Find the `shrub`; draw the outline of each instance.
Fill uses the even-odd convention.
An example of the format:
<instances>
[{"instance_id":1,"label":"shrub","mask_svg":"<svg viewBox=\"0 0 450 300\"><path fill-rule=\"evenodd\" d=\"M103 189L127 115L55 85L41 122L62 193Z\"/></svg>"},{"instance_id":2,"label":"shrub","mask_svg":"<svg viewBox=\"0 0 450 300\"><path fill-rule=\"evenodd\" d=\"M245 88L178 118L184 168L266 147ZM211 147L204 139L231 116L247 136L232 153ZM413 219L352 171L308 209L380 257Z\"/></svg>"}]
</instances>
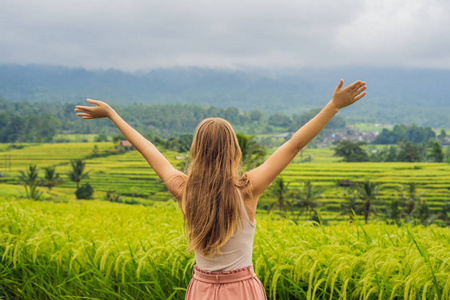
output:
<instances>
[{"instance_id":1,"label":"shrub","mask_svg":"<svg viewBox=\"0 0 450 300\"><path fill-rule=\"evenodd\" d=\"M105 200L112 202L122 202L119 194L114 190L111 190L107 191L105 196Z\"/></svg>"},{"instance_id":2,"label":"shrub","mask_svg":"<svg viewBox=\"0 0 450 300\"><path fill-rule=\"evenodd\" d=\"M122 203L134 205L135 204L140 204L138 200L137 202L137 200L133 198L134 199L124 199L126 200Z\"/></svg>"},{"instance_id":3,"label":"shrub","mask_svg":"<svg viewBox=\"0 0 450 300\"><path fill-rule=\"evenodd\" d=\"M94 190L90 184L89 183L85 183L87 184L84 184L76 190L75 194L77 199L91 199L92 196L94 192Z\"/></svg>"}]
</instances>

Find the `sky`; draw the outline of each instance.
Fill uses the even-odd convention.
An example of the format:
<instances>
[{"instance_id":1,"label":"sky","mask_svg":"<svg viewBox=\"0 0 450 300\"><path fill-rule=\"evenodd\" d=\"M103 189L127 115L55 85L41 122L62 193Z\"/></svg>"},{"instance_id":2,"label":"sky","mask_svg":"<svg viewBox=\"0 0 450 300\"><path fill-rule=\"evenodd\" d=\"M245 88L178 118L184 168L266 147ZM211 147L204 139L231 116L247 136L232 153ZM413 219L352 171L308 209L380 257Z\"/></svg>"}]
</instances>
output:
<instances>
[{"instance_id":1,"label":"sky","mask_svg":"<svg viewBox=\"0 0 450 300\"><path fill-rule=\"evenodd\" d=\"M364 66L450 69L450 0L233 0L220 1L202 0L122 0L0 0L0 64L45 64L92 69L119 69L125 71L142 71L158 68L194 66L231 69L254 68L274 69L311 67Z\"/></svg>"}]
</instances>

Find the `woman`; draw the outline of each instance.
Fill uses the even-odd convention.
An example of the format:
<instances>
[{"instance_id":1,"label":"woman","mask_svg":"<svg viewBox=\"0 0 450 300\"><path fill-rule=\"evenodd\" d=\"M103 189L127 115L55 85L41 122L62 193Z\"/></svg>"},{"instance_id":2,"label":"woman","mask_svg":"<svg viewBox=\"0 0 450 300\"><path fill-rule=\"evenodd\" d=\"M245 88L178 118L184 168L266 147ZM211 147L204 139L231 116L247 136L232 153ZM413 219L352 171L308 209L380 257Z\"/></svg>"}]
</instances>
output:
<instances>
[{"instance_id":1,"label":"woman","mask_svg":"<svg viewBox=\"0 0 450 300\"><path fill-rule=\"evenodd\" d=\"M295 133L292 138L275 151L263 164L240 177L238 171L241 155L240 149L234 131L228 122L219 118L212 118L202 121L197 127L190 153L191 162L187 175L175 169L156 147L130 126L106 103L89 99L86 101L96 106L76 106L75 112L84 119L109 117L131 144L140 152L162 180L177 201L183 213L189 239L188 250L195 252L196 262L193 272L193 277L187 289L186 299L266 299L264 288L253 271L252 260L253 239L256 225L255 214L259 196L292 160L304 146L316 136L340 109L354 103L365 95L365 82L357 81L344 88L342 79L335 90L329 103L312 119Z\"/></svg>"}]
</instances>

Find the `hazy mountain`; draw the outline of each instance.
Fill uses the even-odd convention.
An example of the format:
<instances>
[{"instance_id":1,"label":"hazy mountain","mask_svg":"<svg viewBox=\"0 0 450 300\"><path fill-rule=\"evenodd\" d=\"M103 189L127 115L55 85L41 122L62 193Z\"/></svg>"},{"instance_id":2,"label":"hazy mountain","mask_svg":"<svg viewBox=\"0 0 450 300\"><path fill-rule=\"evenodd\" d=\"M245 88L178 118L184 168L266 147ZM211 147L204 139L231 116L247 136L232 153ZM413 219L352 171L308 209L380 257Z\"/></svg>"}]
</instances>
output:
<instances>
[{"instance_id":1,"label":"hazy mountain","mask_svg":"<svg viewBox=\"0 0 450 300\"><path fill-rule=\"evenodd\" d=\"M317 69L281 70L266 70L250 69L242 71L195 68L178 68L153 70L146 72L129 73L111 69L91 71L79 68L33 65L28 66L10 65L0 65L0 96L9 101L53 101L73 103L81 103L87 98L99 99L115 103L134 103L153 104L176 103L191 103L221 107L233 106L245 111L258 110L269 112L297 113L326 104L340 78L344 78L346 85L358 79L366 80L369 94L357 105L344 109L342 115L354 121L389 123L410 123L438 127L450 128L450 71L446 70L366 68Z\"/></svg>"}]
</instances>

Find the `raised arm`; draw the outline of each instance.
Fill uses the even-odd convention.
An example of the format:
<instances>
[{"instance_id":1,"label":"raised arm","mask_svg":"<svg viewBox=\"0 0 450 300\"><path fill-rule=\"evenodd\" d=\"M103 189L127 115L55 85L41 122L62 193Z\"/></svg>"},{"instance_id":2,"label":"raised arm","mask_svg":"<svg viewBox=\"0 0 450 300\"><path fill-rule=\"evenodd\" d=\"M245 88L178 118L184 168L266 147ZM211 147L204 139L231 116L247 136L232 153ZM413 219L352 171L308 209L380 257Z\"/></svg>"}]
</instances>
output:
<instances>
[{"instance_id":1,"label":"raised arm","mask_svg":"<svg viewBox=\"0 0 450 300\"><path fill-rule=\"evenodd\" d=\"M316 116L303 126L291 137L291 139L278 148L262 165L248 172L248 177L252 185L253 198L255 209L259 196L292 160L304 146L308 144L327 124L341 108L348 106L365 96L366 92L362 92L366 89L365 82L357 81L344 88L343 88L343 80L341 79L332 96L330 101Z\"/></svg>"},{"instance_id":2,"label":"raised arm","mask_svg":"<svg viewBox=\"0 0 450 300\"><path fill-rule=\"evenodd\" d=\"M89 99L87 99L87 102L96 106L76 106L75 111L77 116L80 116L84 119L109 118L114 123L124 136L143 156L166 185L169 190L180 204L182 191L180 184L175 180L170 180L178 176L185 176L183 173L173 167L170 163L154 145L128 124L105 102Z\"/></svg>"}]
</instances>

